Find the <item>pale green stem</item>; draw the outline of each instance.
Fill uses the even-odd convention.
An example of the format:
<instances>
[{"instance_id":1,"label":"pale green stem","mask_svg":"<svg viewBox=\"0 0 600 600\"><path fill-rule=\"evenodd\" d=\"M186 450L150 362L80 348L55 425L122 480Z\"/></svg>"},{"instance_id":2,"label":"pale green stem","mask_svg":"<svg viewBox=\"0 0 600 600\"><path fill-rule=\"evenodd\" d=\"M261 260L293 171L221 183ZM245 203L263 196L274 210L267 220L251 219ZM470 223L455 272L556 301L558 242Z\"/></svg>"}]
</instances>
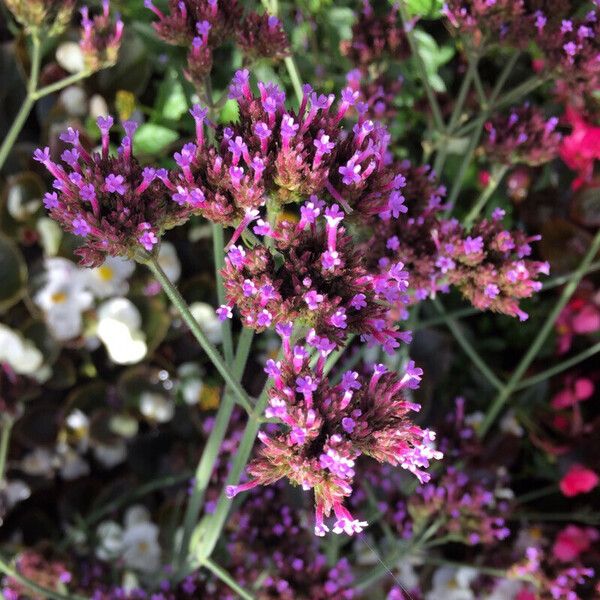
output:
<instances>
[{"instance_id":1,"label":"pale green stem","mask_svg":"<svg viewBox=\"0 0 600 600\"><path fill-rule=\"evenodd\" d=\"M449 566L457 568L470 567L483 574L503 579L507 577L507 570L500 569L482 566L475 564L467 564L448 560L431 556L425 556L423 561L427 564L442 566ZM524 576L511 575L511 579L516 579L522 581L530 581L530 577Z\"/></svg>"},{"instance_id":2,"label":"pale green stem","mask_svg":"<svg viewBox=\"0 0 600 600\"><path fill-rule=\"evenodd\" d=\"M432 113L435 127L439 132L445 132L445 126L442 114L434 91L429 80L426 67L422 57L419 51L418 43L414 35L412 27L409 23L409 19L404 0L398 3L400 14L405 32L410 46L411 52L420 74Z\"/></svg>"},{"instance_id":3,"label":"pale green stem","mask_svg":"<svg viewBox=\"0 0 600 600\"><path fill-rule=\"evenodd\" d=\"M154 275L173 304L176 308L194 336L213 364L235 395L238 402L249 414L253 412L253 406L251 400L227 365L219 352L209 340L192 314L187 304L177 289L168 278L159 264L155 256L149 255L144 262Z\"/></svg>"},{"instance_id":4,"label":"pale green stem","mask_svg":"<svg viewBox=\"0 0 600 600\"><path fill-rule=\"evenodd\" d=\"M93 72L88 70L84 70L71 75L59 81L44 87L38 89L32 94L33 100L38 100L50 94L54 93L89 77Z\"/></svg>"},{"instance_id":5,"label":"pale green stem","mask_svg":"<svg viewBox=\"0 0 600 600\"><path fill-rule=\"evenodd\" d=\"M254 596L252 595L238 584L232 576L224 569L209 558L206 558L202 564L216 576L225 583L242 598L245 600L254 600Z\"/></svg>"},{"instance_id":6,"label":"pale green stem","mask_svg":"<svg viewBox=\"0 0 600 600\"><path fill-rule=\"evenodd\" d=\"M524 504L537 499L550 495L559 491L558 485L555 483L553 484L533 491L522 495L515 498L515 502L518 504Z\"/></svg>"},{"instance_id":7,"label":"pale green stem","mask_svg":"<svg viewBox=\"0 0 600 600\"><path fill-rule=\"evenodd\" d=\"M473 307L469 307L460 309L453 312L449 312L439 316L426 319L415 324L412 331L417 331L429 327L431 327L445 323L447 318L451 318L455 320L481 313L480 310Z\"/></svg>"},{"instance_id":8,"label":"pale green stem","mask_svg":"<svg viewBox=\"0 0 600 600\"><path fill-rule=\"evenodd\" d=\"M260 418L268 402L268 388L266 384L264 389L248 419L241 441L234 458L232 467L227 479L225 487L238 484L251 453L260 425ZM231 505L231 500L225 495L225 488L221 493L214 513L209 518L205 529L200 525L196 529L199 535L193 535L196 542L191 551L201 564L211 555L217 543L227 518Z\"/></svg>"},{"instance_id":9,"label":"pale green stem","mask_svg":"<svg viewBox=\"0 0 600 600\"><path fill-rule=\"evenodd\" d=\"M293 57L289 56L284 59L284 62L288 72L298 103L301 103L303 97L302 84L296 64Z\"/></svg>"},{"instance_id":10,"label":"pale green stem","mask_svg":"<svg viewBox=\"0 0 600 600\"><path fill-rule=\"evenodd\" d=\"M496 190L504 177L509 167L506 165L502 165L492 170L489 183L482 192L467 215L463 223L463 224L468 230L472 224L484 208L490 198Z\"/></svg>"},{"instance_id":11,"label":"pale green stem","mask_svg":"<svg viewBox=\"0 0 600 600\"><path fill-rule=\"evenodd\" d=\"M535 385L569 369L574 366L600 352L600 341L587 349L552 367L538 374L522 380L519 384L515 386L515 391L517 391Z\"/></svg>"},{"instance_id":12,"label":"pale green stem","mask_svg":"<svg viewBox=\"0 0 600 600\"><path fill-rule=\"evenodd\" d=\"M218 302L220 306L225 303L225 294L221 272L224 266L224 234L222 225L214 223L212 224L213 242L213 249L215 273L217 286ZM226 363L231 366L233 360L233 347L231 327L231 323L228 318L221 323L223 342L223 351Z\"/></svg>"},{"instance_id":13,"label":"pale green stem","mask_svg":"<svg viewBox=\"0 0 600 600\"><path fill-rule=\"evenodd\" d=\"M461 347L467 355L494 388L501 391L503 384L487 365L464 335L460 327L450 315L446 314L440 301L436 298L433 302L435 307L439 311L448 327Z\"/></svg>"},{"instance_id":14,"label":"pale green stem","mask_svg":"<svg viewBox=\"0 0 600 600\"><path fill-rule=\"evenodd\" d=\"M484 437L500 412L522 379L525 373L538 354L542 346L553 329L556 320L568 302L600 249L600 229L596 234L585 256L577 269L573 273L569 281L563 290L555 306L546 319L533 342L508 381L500 391L491 405L478 431L480 437Z\"/></svg>"},{"instance_id":15,"label":"pale green stem","mask_svg":"<svg viewBox=\"0 0 600 600\"><path fill-rule=\"evenodd\" d=\"M3 487L8 453L9 445L13 423L13 418L9 415L2 417L2 421L0 437L0 488Z\"/></svg>"},{"instance_id":16,"label":"pale green stem","mask_svg":"<svg viewBox=\"0 0 600 600\"><path fill-rule=\"evenodd\" d=\"M33 95L38 83L41 60L41 43L37 33L32 35L32 45L31 66L27 89L27 95L0 148L0 169L2 168L16 140L30 113L35 101Z\"/></svg>"},{"instance_id":17,"label":"pale green stem","mask_svg":"<svg viewBox=\"0 0 600 600\"><path fill-rule=\"evenodd\" d=\"M229 424L234 405L233 396L227 391L220 403L211 432L207 440L195 473L194 489L188 503L183 523L183 532L179 555L178 567L182 568L188 555L190 541L204 501L204 497L224 438ZM238 381L241 379L247 360L253 337L254 331L250 329L244 328L241 333L233 369L234 375Z\"/></svg>"},{"instance_id":18,"label":"pale green stem","mask_svg":"<svg viewBox=\"0 0 600 600\"><path fill-rule=\"evenodd\" d=\"M557 276L546 281L543 285L543 291L544 291L558 287L568 282L572 276L572 272L564 275ZM586 271L586 274L600 270L600 261L596 261L591 264Z\"/></svg>"}]
</instances>

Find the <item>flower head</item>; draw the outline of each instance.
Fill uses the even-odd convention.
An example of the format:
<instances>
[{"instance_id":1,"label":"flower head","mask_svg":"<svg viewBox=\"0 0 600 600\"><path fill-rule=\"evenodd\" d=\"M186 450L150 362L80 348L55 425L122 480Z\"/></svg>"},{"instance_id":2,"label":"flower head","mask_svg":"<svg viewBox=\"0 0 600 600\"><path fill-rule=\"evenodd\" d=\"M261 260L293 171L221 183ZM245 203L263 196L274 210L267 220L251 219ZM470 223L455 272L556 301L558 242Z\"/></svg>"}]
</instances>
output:
<instances>
[{"instance_id":1,"label":"flower head","mask_svg":"<svg viewBox=\"0 0 600 600\"><path fill-rule=\"evenodd\" d=\"M102 150L98 153L90 153L82 145L77 131L70 129L61 136L61 140L73 145L73 149L63 154L64 166L51 160L49 148L35 151L34 158L43 164L53 176L55 192L46 196L45 203L51 216L67 230L85 239L84 244L77 252L87 266L99 266L106 255L134 257L142 248L150 252L158 242L158 238L164 230L184 221L189 216L189 208L179 206L168 198L169 191L172 187L166 171L141 167L132 153L132 139L135 129L135 123L124 123L126 134L117 156L109 155L109 131L113 121L111 117L99 117L98 122L102 135Z\"/></svg>"},{"instance_id":2,"label":"flower head","mask_svg":"<svg viewBox=\"0 0 600 600\"><path fill-rule=\"evenodd\" d=\"M91 72L115 64L121 43L124 25L119 17L113 25L110 15L110 7L109 0L103 0L101 13L90 19L88 7L83 7L81 11L82 18L81 23L82 28L80 46L83 53L85 65Z\"/></svg>"}]
</instances>

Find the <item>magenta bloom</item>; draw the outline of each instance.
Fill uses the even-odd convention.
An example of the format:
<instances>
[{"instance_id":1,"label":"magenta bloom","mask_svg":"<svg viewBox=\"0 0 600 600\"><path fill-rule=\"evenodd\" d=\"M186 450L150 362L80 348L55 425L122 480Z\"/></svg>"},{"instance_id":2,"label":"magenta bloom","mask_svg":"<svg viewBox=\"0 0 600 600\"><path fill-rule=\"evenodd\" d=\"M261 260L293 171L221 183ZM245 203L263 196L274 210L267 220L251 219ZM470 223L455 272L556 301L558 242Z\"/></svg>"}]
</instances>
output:
<instances>
[{"instance_id":1,"label":"magenta bloom","mask_svg":"<svg viewBox=\"0 0 600 600\"><path fill-rule=\"evenodd\" d=\"M405 182L389 164L388 147L390 136L383 126L368 119L362 114L354 127L349 131L341 127L342 120L358 96L352 89L345 89L337 106L334 110L335 95L318 95L307 85L299 111L287 110L285 93L274 84L258 82L259 95L255 96L251 90L248 70L236 72L229 93L239 104L239 123L215 130L216 140L214 145L208 145L204 133L207 112L198 105L191 110L196 122L196 140L174 155L179 168L175 173L177 193L173 200L190 205L207 219L227 225L242 225L242 229L256 216L253 212L265 206L268 198L280 205L303 201L312 194L339 205L347 212L356 211L367 218L390 210L396 215L403 210L401 189Z\"/></svg>"},{"instance_id":2,"label":"magenta bloom","mask_svg":"<svg viewBox=\"0 0 600 600\"><path fill-rule=\"evenodd\" d=\"M345 372L339 384L333 385L323 373L325 360L332 348L322 349L322 340L312 330L307 337L307 343L319 350L319 359L313 372L310 367L310 355L304 345L291 346L290 339L292 323L277 328L283 339L284 359L280 362L268 361L266 372L274 380L266 416L278 418L283 424L279 428L258 434L264 445L247 468L253 479L246 483L228 488L229 497L258 485L268 485L284 477L306 490L313 489L315 494L316 534L322 537L329 529L324 520L333 512L336 519L332 529L334 533L354 534L360 531L368 524L353 517L343 503L352 493L356 462L363 454L380 462L402 467L412 473L424 484L430 478L425 470L432 459L439 459L443 455L433 447L434 434L415 425L408 418L409 411L418 411L420 407L407 399L404 390L417 388L423 371L410 362L403 376L386 370L383 365L374 365L371 377L366 377L352 371Z\"/></svg>"},{"instance_id":3,"label":"magenta bloom","mask_svg":"<svg viewBox=\"0 0 600 600\"><path fill-rule=\"evenodd\" d=\"M352 333L359 335L370 344L379 344L390 353L398 346L398 339L409 340L409 334L397 332L387 317L389 308L407 301L408 274L401 263L395 263L379 274L371 274L366 268L366 261L342 226L344 214L336 204L327 208L315 196L301 208L301 220L295 226L286 221L280 222L277 232L268 233L260 223L253 229L273 239L272 251L267 244L245 250L237 245L231 248L223 273L228 304L220 309L220 315L228 317L234 305L240 311L245 325L261 331L273 324L297 321L315 329L318 334L339 345Z\"/></svg>"},{"instance_id":4,"label":"magenta bloom","mask_svg":"<svg viewBox=\"0 0 600 600\"><path fill-rule=\"evenodd\" d=\"M101 14L90 18L88 7L81 8L82 22L82 29L80 45L84 56L84 60L87 68L92 71L114 65L116 62L122 38L124 25L119 17L114 24L110 17L110 7L109 0L103 0L103 10Z\"/></svg>"},{"instance_id":5,"label":"magenta bloom","mask_svg":"<svg viewBox=\"0 0 600 600\"><path fill-rule=\"evenodd\" d=\"M61 135L61 140L73 146L62 154L63 165L51 160L49 149L37 150L34 155L35 160L41 162L54 177L54 192L45 194L44 203L51 217L60 223L64 229L86 239L77 252L87 266L102 264L105 255L134 257L143 249L149 252L155 248L163 231L185 221L189 217L190 208L179 206L169 198L169 190L172 186L165 169L142 168L132 153L132 140L136 127L134 122L124 122L126 134L116 156L109 155L109 132L114 120L110 116L98 118L98 126L102 134L102 151L90 153L81 145L79 132L70 128Z\"/></svg>"}]
</instances>

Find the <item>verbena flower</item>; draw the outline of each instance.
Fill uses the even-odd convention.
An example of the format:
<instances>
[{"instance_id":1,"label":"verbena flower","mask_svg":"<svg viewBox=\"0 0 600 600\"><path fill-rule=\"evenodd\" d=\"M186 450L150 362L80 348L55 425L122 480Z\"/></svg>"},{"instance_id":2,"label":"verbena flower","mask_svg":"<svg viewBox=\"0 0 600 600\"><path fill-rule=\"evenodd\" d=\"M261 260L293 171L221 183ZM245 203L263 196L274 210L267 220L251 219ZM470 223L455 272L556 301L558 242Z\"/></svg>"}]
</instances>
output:
<instances>
[{"instance_id":1,"label":"verbena flower","mask_svg":"<svg viewBox=\"0 0 600 600\"><path fill-rule=\"evenodd\" d=\"M189 215L189 208L180 206L169 198L170 183L166 169L143 168L132 154L132 141L137 125L132 121L123 123L126 133L116 156L109 155L109 131L114 122L111 116L98 118L98 126L102 133L101 152L90 152L81 145L79 132L70 128L61 135L61 140L73 147L61 154L62 165L53 161L48 148L35 150L34 158L45 166L54 177L53 192L48 192L44 198L44 204L51 217L60 223L64 229L84 239L84 244L76 251L86 266L100 266L106 255L134 257L143 251L151 252L157 244L163 231L185 221Z\"/></svg>"},{"instance_id":2,"label":"verbena flower","mask_svg":"<svg viewBox=\"0 0 600 600\"><path fill-rule=\"evenodd\" d=\"M322 340L312 331L307 337L308 344L319 349L319 358L314 370L310 368L310 353L305 345L291 346L290 339L292 323L277 328L283 339L284 358L278 362L270 360L265 370L273 380L266 416L278 418L283 424L258 434L263 446L247 469L253 480L227 489L229 497L259 485L267 485L284 478L306 490L315 490L315 533L321 537L330 529L323 520L333 512L336 519L332 532L352 534L362 530L367 524L353 517L343 503L352 493L356 461L362 455L406 469L424 483L430 478L425 470L432 459L440 459L442 454L433 448L434 434L413 424L408 417L410 411L418 411L420 407L407 398L406 390L418 388L422 373L411 360L403 376L389 371L382 365L374 365L371 377L351 371L343 372L340 384L332 384L323 372L325 359L332 348L322 349Z\"/></svg>"},{"instance_id":3,"label":"verbena flower","mask_svg":"<svg viewBox=\"0 0 600 600\"><path fill-rule=\"evenodd\" d=\"M159 37L167 43L188 48L186 76L194 85L201 87L212 69L214 51L228 42L236 41L244 53L246 61L254 61L261 58L281 59L289 55L289 41L280 21L277 17L265 13L261 15L252 11L245 14L242 6L235 0L170 0L168 5L169 11L166 15L153 4L152 0L145 0L145 4L159 19L153 26Z\"/></svg>"},{"instance_id":4,"label":"verbena flower","mask_svg":"<svg viewBox=\"0 0 600 600\"><path fill-rule=\"evenodd\" d=\"M355 64L367 66L385 57L398 60L406 59L410 54L410 49L406 35L398 14L398 8L395 4L391 7L385 2L376 2L377 6L375 10L370 1L364 0L363 6L352 28L352 38L341 42L340 46L341 52Z\"/></svg>"},{"instance_id":5,"label":"verbena flower","mask_svg":"<svg viewBox=\"0 0 600 600\"><path fill-rule=\"evenodd\" d=\"M396 214L404 210L401 188L404 183L391 166L388 151L389 135L383 126L360 115L357 123L349 131L339 126L349 108L356 103L358 94L350 88L343 89L338 105L334 108L335 95L316 95L309 86L304 86L304 96L298 111L287 110L285 93L274 84L258 82L259 95L255 96L250 88L249 71L237 71L229 92L239 105L239 121L233 125L216 129L216 143L210 146L205 139L204 128L207 112L197 105L191 111L196 123L196 141L185 145L175 156L178 167L173 180L177 188L173 198L175 202L190 207L210 220L228 225L246 225L255 215L254 211L266 205L267 201L279 206L304 200L312 194L340 205L348 212L354 210L369 217L389 210Z\"/></svg>"},{"instance_id":6,"label":"verbena flower","mask_svg":"<svg viewBox=\"0 0 600 600\"><path fill-rule=\"evenodd\" d=\"M95 71L115 64L121 43L124 25L120 17L113 23L110 14L110 5L109 0L103 0L102 13L90 19L88 7L81 8L82 20L81 24L82 28L80 45L83 55L85 65L88 70Z\"/></svg>"},{"instance_id":7,"label":"verbena flower","mask_svg":"<svg viewBox=\"0 0 600 600\"><path fill-rule=\"evenodd\" d=\"M260 221L254 230L272 238L272 245L260 245L247 250L235 245L230 250L223 273L228 304L219 309L220 318L231 317L233 307L238 307L245 325L260 331L280 323L297 321L316 330L317 335L324 336L336 345L341 343L351 334L358 334L370 344L379 345L392 354L400 339L410 341L410 333L396 332L387 315L390 307L407 301L408 274L399 261L377 274L371 274L366 267L366 261L342 225L345 213L335 204L327 208L315 196L301 208L301 217L297 225L282 220L274 233L267 224Z\"/></svg>"},{"instance_id":8,"label":"verbena flower","mask_svg":"<svg viewBox=\"0 0 600 600\"><path fill-rule=\"evenodd\" d=\"M422 166L416 170L405 163L406 179L413 187L403 189L410 212L397 219L382 220L377 230L375 253L379 258L380 268L387 269L392 262L402 261L410 274L410 289L414 302L447 290L452 284L477 308L501 313L526 319L527 315L519 306L519 300L530 296L542 288L537 276L549 273L549 263L530 260L531 242L538 240L538 236L529 237L519 230L509 231L502 227L503 210L497 209L490 220L480 220L468 231L455 219L441 218L441 199L445 190L435 186L435 176ZM422 202L412 203L414 193Z\"/></svg>"},{"instance_id":9,"label":"verbena flower","mask_svg":"<svg viewBox=\"0 0 600 600\"><path fill-rule=\"evenodd\" d=\"M559 118L553 117L546 119L539 108L528 104L514 108L507 114L495 116L485 124L486 135L484 139L483 148L490 161L511 165L518 163L523 163L533 166L538 166L555 158L558 154L562 136L556 130Z\"/></svg>"}]
</instances>

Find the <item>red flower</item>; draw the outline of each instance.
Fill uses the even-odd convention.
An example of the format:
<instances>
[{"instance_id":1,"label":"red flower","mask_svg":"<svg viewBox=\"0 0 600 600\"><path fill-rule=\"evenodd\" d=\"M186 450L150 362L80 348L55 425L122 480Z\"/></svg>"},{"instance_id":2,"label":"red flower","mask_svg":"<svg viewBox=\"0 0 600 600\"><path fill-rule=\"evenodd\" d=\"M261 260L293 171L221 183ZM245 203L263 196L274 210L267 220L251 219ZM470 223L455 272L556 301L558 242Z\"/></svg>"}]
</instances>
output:
<instances>
[{"instance_id":1,"label":"red flower","mask_svg":"<svg viewBox=\"0 0 600 600\"><path fill-rule=\"evenodd\" d=\"M587 551L591 546L592 542L597 540L599 536L598 530L591 528L583 528L573 525L569 525L562 530L558 534L552 550L554 557L563 562L571 562L578 558L581 553Z\"/></svg>"},{"instance_id":2,"label":"red flower","mask_svg":"<svg viewBox=\"0 0 600 600\"><path fill-rule=\"evenodd\" d=\"M589 399L594 394L594 384L590 379L582 377L567 385L554 396L551 403L554 409L566 408L574 405L578 402Z\"/></svg>"},{"instance_id":3,"label":"red flower","mask_svg":"<svg viewBox=\"0 0 600 600\"><path fill-rule=\"evenodd\" d=\"M580 494L589 492L597 486L600 480L597 474L593 471L581 465L575 464L569 470L565 476L560 480L560 488L563 494L568 497L572 497Z\"/></svg>"},{"instance_id":4,"label":"red flower","mask_svg":"<svg viewBox=\"0 0 600 600\"><path fill-rule=\"evenodd\" d=\"M600 159L600 127L595 127L586 122L583 118L574 108L569 106L566 111L566 118L573 128L571 134L563 138L560 150L560 156L567 166L579 174L572 185L573 189L577 189L586 181L591 179L595 160Z\"/></svg>"}]
</instances>

